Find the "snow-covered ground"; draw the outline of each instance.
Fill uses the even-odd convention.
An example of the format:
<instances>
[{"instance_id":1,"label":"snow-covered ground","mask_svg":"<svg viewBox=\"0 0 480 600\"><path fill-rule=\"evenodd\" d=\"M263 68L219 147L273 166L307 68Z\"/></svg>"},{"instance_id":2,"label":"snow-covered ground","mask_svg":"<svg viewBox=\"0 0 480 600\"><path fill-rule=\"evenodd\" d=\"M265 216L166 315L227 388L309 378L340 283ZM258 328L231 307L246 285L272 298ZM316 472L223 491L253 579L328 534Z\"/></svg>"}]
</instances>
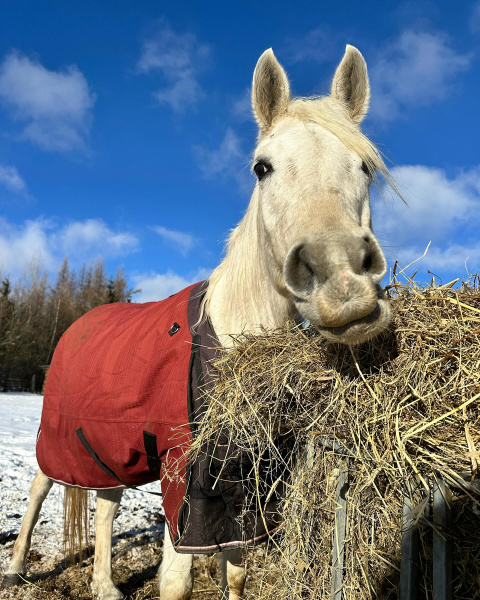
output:
<instances>
[{"instance_id":1,"label":"snow-covered ground","mask_svg":"<svg viewBox=\"0 0 480 600\"><path fill-rule=\"evenodd\" d=\"M30 486L37 469L35 453L35 442L40 420L43 396L26 393L0 393L0 572L4 571L11 554L12 542L8 542L8 535L18 533L27 506ZM161 498L133 490L126 490L114 525L114 535L127 532L134 535L148 532L152 533L152 540L157 539L163 527L155 524L159 512L163 514ZM42 511L33 536L32 547L51 557L61 555L63 528L63 487L54 485L43 505ZM144 490L160 491L159 484L154 483L140 488ZM94 496L92 492L91 505L94 508ZM92 532L94 531L92 509Z\"/></svg>"}]
</instances>

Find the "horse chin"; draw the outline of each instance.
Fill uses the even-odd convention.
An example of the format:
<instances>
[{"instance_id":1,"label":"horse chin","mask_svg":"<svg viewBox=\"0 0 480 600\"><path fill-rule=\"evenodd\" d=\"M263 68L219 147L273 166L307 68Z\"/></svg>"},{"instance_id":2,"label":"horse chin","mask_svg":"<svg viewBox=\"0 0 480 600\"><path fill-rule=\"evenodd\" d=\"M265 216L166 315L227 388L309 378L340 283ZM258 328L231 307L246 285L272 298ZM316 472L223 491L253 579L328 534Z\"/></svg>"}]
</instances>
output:
<instances>
[{"instance_id":1,"label":"horse chin","mask_svg":"<svg viewBox=\"0 0 480 600\"><path fill-rule=\"evenodd\" d=\"M313 324L316 330L329 341L352 346L357 345L372 339L387 329L390 322L391 316L389 302L383 299L378 299L376 307L371 313L360 319L338 327L325 327Z\"/></svg>"}]
</instances>

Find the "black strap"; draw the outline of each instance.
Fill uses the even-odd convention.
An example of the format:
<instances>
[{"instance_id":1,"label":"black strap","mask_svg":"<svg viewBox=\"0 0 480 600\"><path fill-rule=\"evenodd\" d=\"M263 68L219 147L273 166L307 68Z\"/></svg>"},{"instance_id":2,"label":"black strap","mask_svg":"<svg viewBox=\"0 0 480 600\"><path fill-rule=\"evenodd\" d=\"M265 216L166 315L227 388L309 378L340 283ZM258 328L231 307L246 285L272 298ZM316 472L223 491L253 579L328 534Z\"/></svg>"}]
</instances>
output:
<instances>
[{"instance_id":1,"label":"black strap","mask_svg":"<svg viewBox=\"0 0 480 600\"><path fill-rule=\"evenodd\" d=\"M157 442L157 438L155 434L144 430L143 433L144 445L147 457L147 461L148 467L153 474L158 478L160 474L161 465L161 461L158 454Z\"/></svg>"},{"instance_id":2,"label":"black strap","mask_svg":"<svg viewBox=\"0 0 480 600\"><path fill-rule=\"evenodd\" d=\"M197 334L193 336L192 341L193 360L196 372L197 382L197 386L201 389L204 384L204 378L201 361L201 336Z\"/></svg>"},{"instance_id":3,"label":"black strap","mask_svg":"<svg viewBox=\"0 0 480 600\"><path fill-rule=\"evenodd\" d=\"M191 351L188 374L187 399L187 404L190 428L193 436L195 437L197 429L195 406L194 399L194 378L196 375L196 389L203 384L203 377L200 354L201 338L199 334L192 335L192 342Z\"/></svg>"},{"instance_id":4,"label":"black strap","mask_svg":"<svg viewBox=\"0 0 480 600\"><path fill-rule=\"evenodd\" d=\"M95 462L103 471L116 480L123 486L129 489L133 489L138 491L142 491L153 495L162 497L161 493L154 492L146 490L139 490L138 487L127 484L123 481L102 461L100 459L88 442L85 437L83 433L82 428L78 428L75 433L76 433L82 444Z\"/></svg>"},{"instance_id":5,"label":"black strap","mask_svg":"<svg viewBox=\"0 0 480 600\"><path fill-rule=\"evenodd\" d=\"M95 462L101 469L111 477L115 479L123 485L129 487L126 483L121 480L106 464L100 460L98 456L88 442L85 437L83 433L82 428L77 428L76 433L80 440L82 444Z\"/></svg>"}]
</instances>

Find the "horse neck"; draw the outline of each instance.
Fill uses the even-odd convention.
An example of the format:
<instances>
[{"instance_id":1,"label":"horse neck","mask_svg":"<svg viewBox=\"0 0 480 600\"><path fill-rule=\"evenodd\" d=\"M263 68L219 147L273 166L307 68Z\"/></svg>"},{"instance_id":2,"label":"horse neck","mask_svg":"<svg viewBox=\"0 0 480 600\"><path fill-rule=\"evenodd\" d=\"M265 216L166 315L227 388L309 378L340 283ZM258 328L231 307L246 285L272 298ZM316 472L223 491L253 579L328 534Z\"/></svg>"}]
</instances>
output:
<instances>
[{"instance_id":1,"label":"horse neck","mask_svg":"<svg viewBox=\"0 0 480 600\"><path fill-rule=\"evenodd\" d=\"M280 293L280 282L275 286L274 277L280 279L280 275L269 254L266 240L261 227L259 217L258 194L254 191L249 207L243 219L230 236L225 258L213 273L210 279L210 289L207 298L207 313L222 344L226 346L232 345L231 335L259 332L262 328L273 329L279 327L294 316L295 312L292 301Z\"/></svg>"}]
</instances>

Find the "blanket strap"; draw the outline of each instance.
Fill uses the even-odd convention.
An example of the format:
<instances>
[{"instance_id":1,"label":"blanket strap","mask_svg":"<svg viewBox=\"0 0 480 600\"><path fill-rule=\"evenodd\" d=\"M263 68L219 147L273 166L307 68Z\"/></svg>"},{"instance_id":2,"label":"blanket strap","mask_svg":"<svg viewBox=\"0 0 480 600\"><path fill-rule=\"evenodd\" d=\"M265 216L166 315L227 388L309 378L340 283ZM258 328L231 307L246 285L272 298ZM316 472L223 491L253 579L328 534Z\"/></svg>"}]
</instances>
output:
<instances>
[{"instance_id":1,"label":"blanket strap","mask_svg":"<svg viewBox=\"0 0 480 600\"><path fill-rule=\"evenodd\" d=\"M143 433L144 445L147 457L147 463L150 470L156 477L160 477L161 461L158 454L157 441L157 436L153 433L144 430Z\"/></svg>"},{"instance_id":2,"label":"blanket strap","mask_svg":"<svg viewBox=\"0 0 480 600\"><path fill-rule=\"evenodd\" d=\"M111 477L118 481L122 486L126 488L145 492L149 494L162 497L163 494L147 490L140 490L137 486L133 486L126 483L121 479L100 459L86 439L81 427L79 428L75 432L80 441L97 465L106 473ZM152 457L156 453L156 460L158 460L158 464L160 464L160 460L158 457L158 452L156 448L156 436L148 432L143 433L155 437L155 453L151 447ZM147 461L148 459L148 450L147 452ZM145 441L145 434L144 439Z\"/></svg>"},{"instance_id":3,"label":"blanket strap","mask_svg":"<svg viewBox=\"0 0 480 600\"><path fill-rule=\"evenodd\" d=\"M81 427L75 432L83 445L94 461L101 469L111 477L117 480L121 484L126 486L126 484L102 461L100 459L86 439Z\"/></svg>"}]
</instances>

